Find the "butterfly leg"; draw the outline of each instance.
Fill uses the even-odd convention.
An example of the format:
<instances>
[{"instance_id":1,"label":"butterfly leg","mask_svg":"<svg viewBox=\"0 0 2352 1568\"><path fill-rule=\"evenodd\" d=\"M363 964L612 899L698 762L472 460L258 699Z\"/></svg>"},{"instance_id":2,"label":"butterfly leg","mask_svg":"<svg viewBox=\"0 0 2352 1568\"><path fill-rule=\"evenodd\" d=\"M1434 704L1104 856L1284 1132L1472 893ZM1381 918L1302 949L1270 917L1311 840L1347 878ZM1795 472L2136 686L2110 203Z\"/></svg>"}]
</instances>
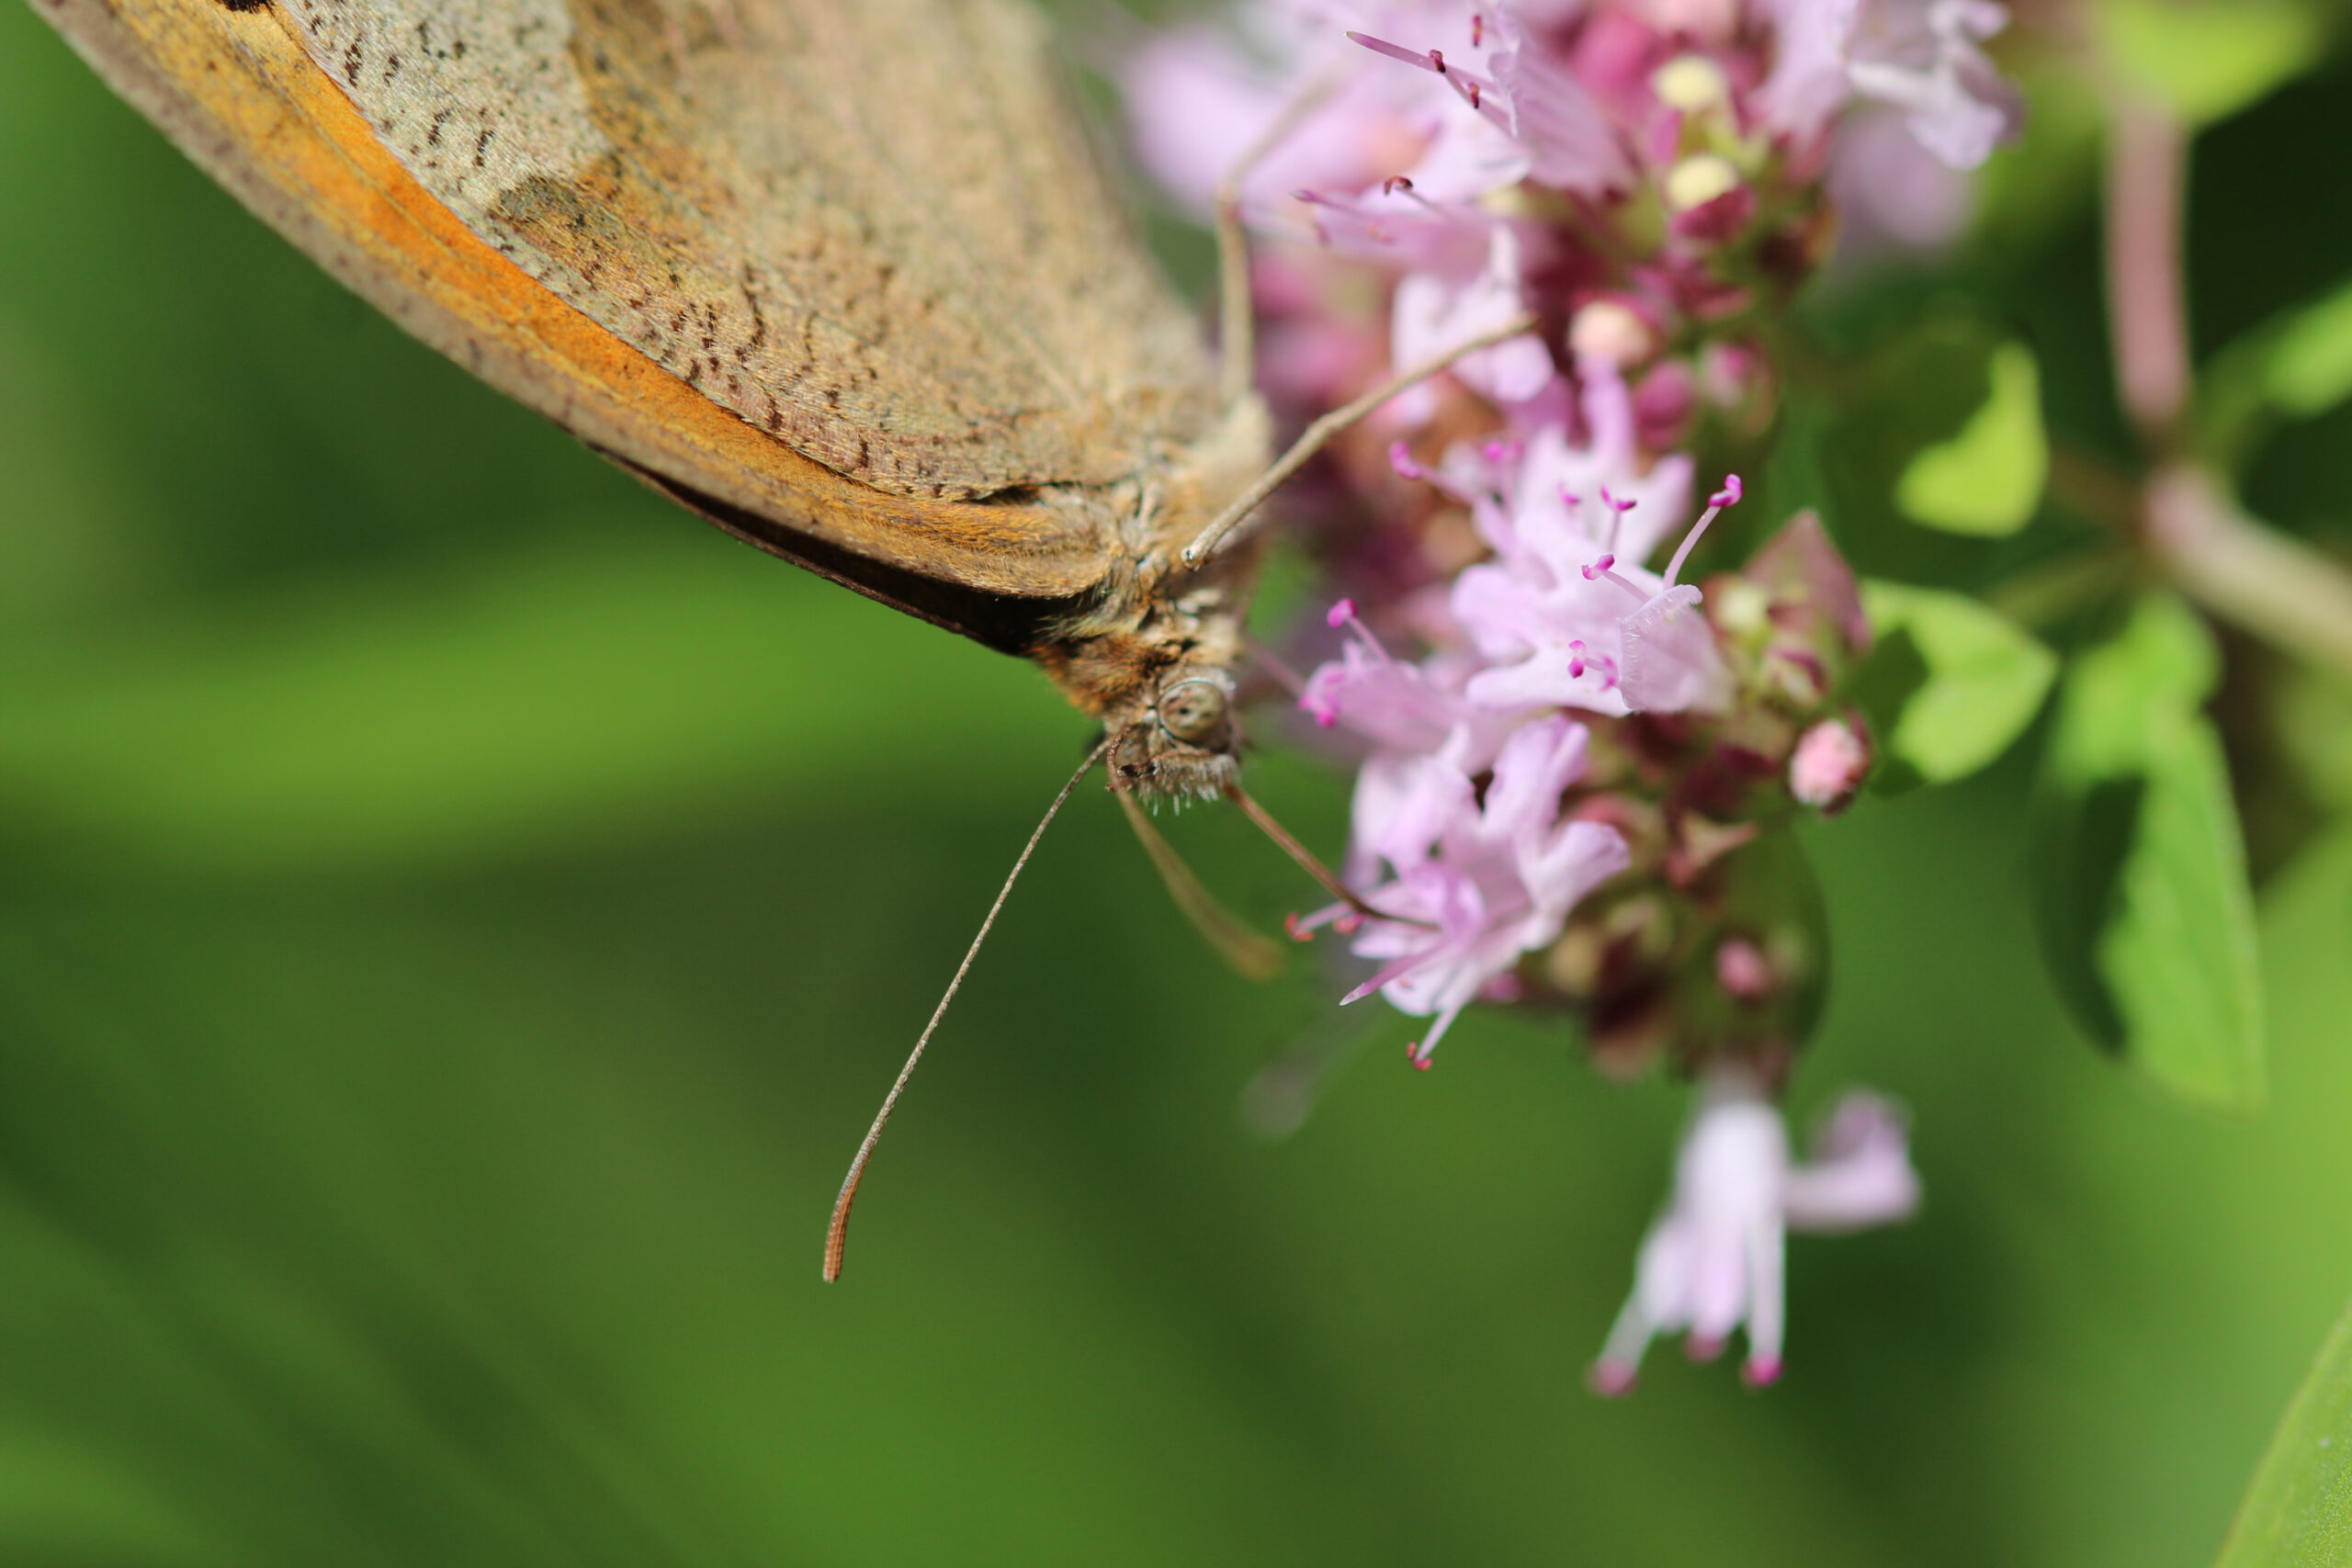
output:
<instances>
[{"instance_id":1,"label":"butterfly leg","mask_svg":"<svg viewBox=\"0 0 2352 1568\"><path fill-rule=\"evenodd\" d=\"M1220 390L1223 406L1230 411L1251 394L1254 387L1254 300L1250 272L1249 241L1241 215L1241 184L1329 96L1335 83L1328 77L1297 94L1243 154L1219 184L1215 196L1216 234L1219 265L1219 321Z\"/></svg>"}]
</instances>

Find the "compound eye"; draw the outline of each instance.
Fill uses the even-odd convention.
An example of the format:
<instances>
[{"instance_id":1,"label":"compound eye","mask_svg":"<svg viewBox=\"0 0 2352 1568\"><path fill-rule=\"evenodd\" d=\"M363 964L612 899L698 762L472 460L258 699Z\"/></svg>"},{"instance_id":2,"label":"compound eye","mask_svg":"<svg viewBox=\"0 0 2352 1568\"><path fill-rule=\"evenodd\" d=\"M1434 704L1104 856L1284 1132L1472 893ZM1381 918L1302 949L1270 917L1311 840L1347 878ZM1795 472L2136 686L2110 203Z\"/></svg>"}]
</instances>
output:
<instances>
[{"instance_id":1,"label":"compound eye","mask_svg":"<svg viewBox=\"0 0 2352 1568\"><path fill-rule=\"evenodd\" d=\"M1178 682L1163 692L1157 708L1159 725L1172 738L1193 745L1204 744L1216 737L1227 723L1229 699L1220 684L1204 680L1194 679Z\"/></svg>"}]
</instances>

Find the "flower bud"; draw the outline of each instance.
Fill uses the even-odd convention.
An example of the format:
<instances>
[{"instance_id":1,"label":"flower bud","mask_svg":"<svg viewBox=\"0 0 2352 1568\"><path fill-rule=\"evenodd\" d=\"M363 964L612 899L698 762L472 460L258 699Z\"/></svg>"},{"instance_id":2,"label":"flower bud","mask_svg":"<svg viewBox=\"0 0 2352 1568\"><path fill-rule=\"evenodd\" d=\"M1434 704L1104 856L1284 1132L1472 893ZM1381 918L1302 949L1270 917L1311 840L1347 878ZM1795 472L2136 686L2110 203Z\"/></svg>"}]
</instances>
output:
<instances>
[{"instance_id":1,"label":"flower bud","mask_svg":"<svg viewBox=\"0 0 2352 1568\"><path fill-rule=\"evenodd\" d=\"M1668 61L1652 74L1650 85L1655 95L1663 105L1685 115L1700 113L1729 101L1730 85L1721 67L1704 55L1684 54Z\"/></svg>"},{"instance_id":2,"label":"flower bud","mask_svg":"<svg viewBox=\"0 0 2352 1568\"><path fill-rule=\"evenodd\" d=\"M1568 328L1567 344L1577 359L1595 358L1623 368L1645 362L1657 351L1657 335L1648 321L1633 308L1616 299L1604 298L1591 301L1577 310Z\"/></svg>"},{"instance_id":3,"label":"flower bud","mask_svg":"<svg viewBox=\"0 0 2352 1568\"><path fill-rule=\"evenodd\" d=\"M1800 802L1830 816L1846 808L1870 773L1873 750L1866 729L1856 720L1832 718L1815 725L1801 737L1789 762L1789 788Z\"/></svg>"},{"instance_id":4,"label":"flower bud","mask_svg":"<svg viewBox=\"0 0 2352 1568\"><path fill-rule=\"evenodd\" d=\"M1654 451L1671 451L1684 445L1697 401L1694 380L1688 365L1679 360L1668 360L1652 367L1633 389L1633 405L1640 443Z\"/></svg>"},{"instance_id":5,"label":"flower bud","mask_svg":"<svg viewBox=\"0 0 2352 1568\"><path fill-rule=\"evenodd\" d=\"M1725 196L1740 186L1740 175L1729 160L1714 153L1702 153L1681 160L1668 172L1662 186L1668 206L1678 213L1690 211Z\"/></svg>"}]
</instances>

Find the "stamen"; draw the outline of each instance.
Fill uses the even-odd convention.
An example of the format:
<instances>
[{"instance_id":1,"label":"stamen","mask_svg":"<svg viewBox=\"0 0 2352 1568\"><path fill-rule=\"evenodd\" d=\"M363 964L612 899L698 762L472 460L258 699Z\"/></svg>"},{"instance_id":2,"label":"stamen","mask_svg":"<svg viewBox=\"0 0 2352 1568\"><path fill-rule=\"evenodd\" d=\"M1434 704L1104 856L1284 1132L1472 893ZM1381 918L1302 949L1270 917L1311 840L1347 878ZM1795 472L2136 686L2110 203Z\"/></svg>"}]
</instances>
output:
<instances>
[{"instance_id":1,"label":"stamen","mask_svg":"<svg viewBox=\"0 0 2352 1568\"><path fill-rule=\"evenodd\" d=\"M1259 639L1245 633L1243 640L1245 648L1254 662L1294 697L1304 699L1306 688L1306 681L1277 653Z\"/></svg>"},{"instance_id":2,"label":"stamen","mask_svg":"<svg viewBox=\"0 0 2352 1568\"><path fill-rule=\"evenodd\" d=\"M1413 182L1407 176L1400 175L1389 176L1383 181L1382 191L1384 196L1392 195L1400 190L1410 193L1414 188Z\"/></svg>"},{"instance_id":3,"label":"stamen","mask_svg":"<svg viewBox=\"0 0 2352 1568\"><path fill-rule=\"evenodd\" d=\"M1471 73L1456 69L1446 69L1440 73L1474 110L1507 134L1515 134L1509 117L1498 105L1485 102L1485 95L1495 89L1495 85Z\"/></svg>"},{"instance_id":4,"label":"stamen","mask_svg":"<svg viewBox=\"0 0 2352 1568\"><path fill-rule=\"evenodd\" d=\"M1593 1364L1588 1373L1588 1386L1595 1394L1607 1398L1620 1398L1632 1393L1637 1382L1637 1368L1631 1363L1604 1357Z\"/></svg>"},{"instance_id":5,"label":"stamen","mask_svg":"<svg viewBox=\"0 0 2352 1568\"><path fill-rule=\"evenodd\" d=\"M1470 17L1472 47L1481 47L1483 40L1484 21L1482 14L1475 13Z\"/></svg>"},{"instance_id":6,"label":"stamen","mask_svg":"<svg viewBox=\"0 0 2352 1568\"><path fill-rule=\"evenodd\" d=\"M1613 1398L1632 1390L1639 1364L1658 1325L1652 1319L1645 1306L1637 1285L1613 1323L1590 1375L1595 1392Z\"/></svg>"},{"instance_id":7,"label":"stamen","mask_svg":"<svg viewBox=\"0 0 2352 1568\"><path fill-rule=\"evenodd\" d=\"M1651 597L1631 581L1611 570L1616 561L1613 555L1604 554L1592 563L1580 569L1583 576L1588 581L1606 580L1629 594L1639 603L1646 604Z\"/></svg>"},{"instance_id":8,"label":"stamen","mask_svg":"<svg viewBox=\"0 0 2352 1568\"><path fill-rule=\"evenodd\" d=\"M1442 51L1434 48L1419 52L1362 32L1351 30L1344 36L1360 45L1397 62L1435 73L1453 85L1476 111L1508 133L1512 130L1507 116L1497 107L1485 103L1485 96L1495 85L1471 73L1448 65Z\"/></svg>"},{"instance_id":9,"label":"stamen","mask_svg":"<svg viewBox=\"0 0 2352 1568\"><path fill-rule=\"evenodd\" d=\"M1423 964L1437 956L1437 952L1431 951L1406 955L1392 961L1340 998L1340 1006L1351 1005L1371 996L1388 984L1406 976Z\"/></svg>"},{"instance_id":10,"label":"stamen","mask_svg":"<svg viewBox=\"0 0 2352 1568\"><path fill-rule=\"evenodd\" d=\"M1600 488L1599 498L1608 513L1608 524L1604 542L1604 548L1614 552L1623 517L1636 503L1634 500L1618 500L1605 485Z\"/></svg>"},{"instance_id":11,"label":"stamen","mask_svg":"<svg viewBox=\"0 0 2352 1568\"><path fill-rule=\"evenodd\" d=\"M1409 65L1443 73L1442 60L1437 51L1419 52L1361 32L1350 30L1345 35L1349 39L1374 51Z\"/></svg>"},{"instance_id":12,"label":"stamen","mask_svg":"<svg viewBox=\"0 0 2352 1568\"><path fill-rule=\"evenodd\" d=\"M1346 904L1335 903L1303 916L1293 913L1285 918L1285 930L1298 942L1311 941L1315 933L1327 925L1344 931L1346 920L1354 917Z\"/></svg>"},{"instance_id":13,"label":"stamen","mask_svg":"<svg viewBox=\"0 0 2352 1568\"><path fill-rule=\"evenodd\" d=\"M1680 569L1707 527L1722 510L1739 502L1743 495L1743 488L1737 475L1728 474L1724 488L1710 497L1710 504L1686 536L1669 562L1664 580L1665 586L1669 589L1677 584Z\"/></svg>"},{"instance_id":14,"label":"stamen","mask_svg":"<svg viewBox=\"0 0 2352 1568\"><path fill-rule=\"evenodd\" d=\"M1406 1054L1408 1063L1416 1071L1426 1072L1433 1067L1433 1058L1423 1050L1419 1041L1407 1043Z\"/></svg>"},{"instance_id":15,"label":"stamen","mask_svg":"<svg viewBox=\"0 0 2352 1568\"><path fill-rule=\"evenodd\" d=\"M1398 477L1409 480L1422 480L1429 478L1428 470L1412 458L1408 443L1400 438L1391 443L1386 452L1392 469Z\"/></svg>"},{"instance_id":16,"label":"stamen","mask_svg":"<svg viewBox=\"0 0 2352 1568\"><path fill-rule=\"evenodd\" d=\"M1344 597L1335 603L1327 614L1327 626L1332 629L1340 629L1356 619L1357 612L1351 599Z\"/></svg>"}]
</instances>

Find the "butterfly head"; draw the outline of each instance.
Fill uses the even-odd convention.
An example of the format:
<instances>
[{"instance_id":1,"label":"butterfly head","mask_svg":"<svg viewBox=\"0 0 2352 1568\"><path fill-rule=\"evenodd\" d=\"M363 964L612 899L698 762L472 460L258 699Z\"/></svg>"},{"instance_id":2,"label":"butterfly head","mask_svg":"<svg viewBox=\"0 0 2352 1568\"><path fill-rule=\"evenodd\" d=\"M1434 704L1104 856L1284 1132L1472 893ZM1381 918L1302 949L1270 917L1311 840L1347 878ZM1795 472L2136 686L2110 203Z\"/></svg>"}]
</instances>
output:
<instances>
[{"instance_id":1,"label":"butterfly head","mask_svg":"<svg viewBox=\"0 0 2352 1568\"><path fill-rule=\"evenodd\" d=\"M1115 729L1109 758L1114 787L1155 796L1213 796L1224 794L1238 775L1234 682L1223 669L1205 665L1179 665L1159 683L1148 707Z\"/></svg>"}]
</instances>

